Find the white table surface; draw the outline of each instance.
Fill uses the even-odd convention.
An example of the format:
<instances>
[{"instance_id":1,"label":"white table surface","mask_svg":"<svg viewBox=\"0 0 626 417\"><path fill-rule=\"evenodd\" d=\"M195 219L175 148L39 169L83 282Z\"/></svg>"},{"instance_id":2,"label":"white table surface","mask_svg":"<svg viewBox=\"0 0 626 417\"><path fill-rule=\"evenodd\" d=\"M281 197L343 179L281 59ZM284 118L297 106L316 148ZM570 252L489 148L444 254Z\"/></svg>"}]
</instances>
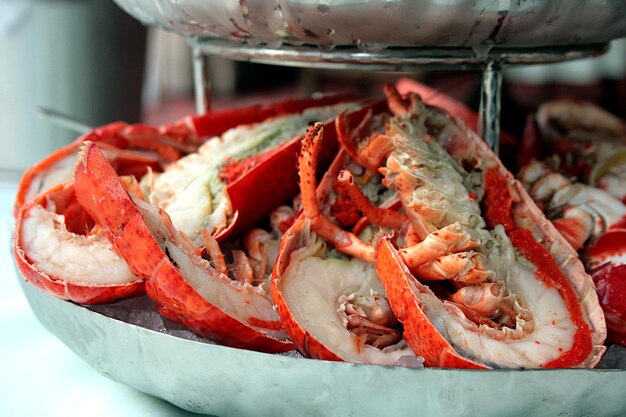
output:
<instances>
[{"instance_id":1,"label":"white table surface","mask_svg":"<svg viewBox=\"0 0 626 417\"><path fill-rule=\"evenodd\" d=\"M16 184L0 182L0 266L4 274L0 283L0 416L47 416L95 416L198 416L196 414L184 411L166 402L106 378L93 369L44 328L33 314L19 286L13 263L11 241L13 226L12 207L16 188Z\"/></svg>"}]
</instances>

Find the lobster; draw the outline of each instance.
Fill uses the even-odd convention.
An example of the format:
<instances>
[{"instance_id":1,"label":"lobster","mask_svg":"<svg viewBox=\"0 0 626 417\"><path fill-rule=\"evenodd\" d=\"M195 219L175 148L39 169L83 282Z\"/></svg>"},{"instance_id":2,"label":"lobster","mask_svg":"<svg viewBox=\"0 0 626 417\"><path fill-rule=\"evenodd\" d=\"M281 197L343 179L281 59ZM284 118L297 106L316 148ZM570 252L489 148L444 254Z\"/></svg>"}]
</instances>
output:
<instances>
[{"instance_id":1,"label":"lobster","mask_svg":"<svg viewBox=\"0 0 626 417\"><path fill-rule=\"evenodd\" d=\"M279 255L273 270L272 291L279 315L292 341L304 355L318 359L385 365L396 365L410 367L423 367L423 359L410 350L403 339L401 326L391 309L381 282L372 263L355 256L343 256L335 250L341 237L335 235L343 233L320 214L324 212L346 225L356 226L360 216L355 214L353 200L345 206L342 194L336 190L336 178L342 172L348 172L346 167L352 168L359 181L367 182L375 195L382 184L375 178L366 179L367 174L350 157L343 146L326 172L317 190L315 186L320 151L323 143L330 137L341 136L341 130L364 115L382 109L380 103L364 112L339 116L334 126L317 124L306 134L298 163L300 179L302 214L281 240ZM360 233L372 236L372 228L361 222ZM326 234L319 231L326 226L334 230ZM351 244L349 234L342 234L349 239L344 243ZM327 235L333 235L330 241Z\"/></svg>"},{"instance_id":2,"label":"lobster","mask_svg":"<svg viewBox=\"0 0 626 417\"><path fill-rule=\"evenodd\" d=\"M145 291L165 317L228 346L278 353L296 348L308 356L324 359L414 367L431 366L476 368L593 367L604 353L605 321L593 284L574 251L539 210L522 187L477 136L443 110L424 104L417 94L402 95L388 85L384 102L345 103L343 98L297 101L275 106L237 110L207 124L212 114L182 120L166 129L109 125L113 133L105 140L82 138L50 161L39 165L23 183L23 196L16 206L18 213L15 250L18 266L28 280L60 297L83 303L106 302ZM75 280L73 271L46 270L36 256L43 251L32 244L43 226L79 243L92 239L117 259L105 263L126 265L117 282ZM123 152L150 158L133 165ZM52 181L47 175L58 170L65 173ZM242 127L235 121L240 116L251 123ZM76 164L68 179L64 168ZM285 205L300 190L300 197Z\"/></svg>"}]
</instances>

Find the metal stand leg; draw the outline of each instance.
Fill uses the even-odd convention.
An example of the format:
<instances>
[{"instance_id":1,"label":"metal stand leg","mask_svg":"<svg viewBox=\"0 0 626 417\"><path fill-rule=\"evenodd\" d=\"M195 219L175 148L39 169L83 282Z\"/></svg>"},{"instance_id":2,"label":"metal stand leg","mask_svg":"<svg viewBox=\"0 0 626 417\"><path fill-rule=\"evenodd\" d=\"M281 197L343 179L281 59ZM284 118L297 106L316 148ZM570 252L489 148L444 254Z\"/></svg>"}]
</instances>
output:
<instances>
[{"instance_id":1,"label":"metal stand leg","mask_svg":"<svg viewBox=\"0 0 626 417\"><path fill-rule=\"evenodd\" d=\"M501 96L502 74L500 63L494 60L487 62L483 72L481 99L479 113L479 133L495 153L499 154L500 124L500 110Z\"/></svg>"},{"instance_id":2,"label":"metal stand leg","mask_svg":"<svg viewBox=\"0 0 626 417\"><path fill-rule=\"evenodd\" d=\"M208 64L208 56L202 52L200 48L196 45L192 47L193 53L194 88L195 92L196 110L198 114L203 114L210 110L211 106L211 87Z\"/></svg>"}]
</instances>

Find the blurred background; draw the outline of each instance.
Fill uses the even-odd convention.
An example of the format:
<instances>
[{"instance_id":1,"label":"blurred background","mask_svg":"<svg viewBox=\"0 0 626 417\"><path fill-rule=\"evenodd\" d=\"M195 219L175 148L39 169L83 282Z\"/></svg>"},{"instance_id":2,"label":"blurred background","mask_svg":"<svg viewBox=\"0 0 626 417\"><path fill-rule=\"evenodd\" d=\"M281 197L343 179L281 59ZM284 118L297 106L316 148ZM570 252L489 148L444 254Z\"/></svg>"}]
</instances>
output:
<instances>
[{"instance_id":1,"label":"blurred background","mask_svg":"<svg viewBox=\"0 0 626 417\"><path fill-rule=\"evenodd\" d=\"M147 29L116 6L113 1L93 0L0 0L0 77L0 126L1 132L0 173L3 178L18 178L24 169L55 149L76 138L77 133L61 127L38 115L39 108L49 109L67 115L88 126L96 126L119 120L157 124L170 122L195 111L191 51L183 37L157 29ZM375 73L303 69L237 62L217 57L209 57L212 88L212 107L218 109L321 91L354 91L365 95L380 94L382 85L404 76L416 79L460 100L477 110L480 96L480 74L476 72ZM610 51L602 57L568 63L507 69L504 76L501 127L518 138L521 134L527 114L535 110L540 103L555 97L576 97L593 102L626 119L626 38L612 42Z\"/></svg>"}]
</instances>

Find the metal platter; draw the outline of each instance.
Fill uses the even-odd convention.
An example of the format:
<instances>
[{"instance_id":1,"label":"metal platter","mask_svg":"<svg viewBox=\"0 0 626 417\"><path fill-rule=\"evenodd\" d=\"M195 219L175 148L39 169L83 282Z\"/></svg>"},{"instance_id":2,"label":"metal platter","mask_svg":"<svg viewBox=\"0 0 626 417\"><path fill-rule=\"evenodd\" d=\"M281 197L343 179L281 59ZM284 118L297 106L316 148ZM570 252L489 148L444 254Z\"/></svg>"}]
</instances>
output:
<instances>
[{"instance_id":1,"label":"metal platter","mask_svg":"<svg viewBox=\"0 0 626 417\"><path fill-rule=\"evenodd\" d=\"M225 40L253 44L265 43L276 49L283 43L317 45L324 47L354 45L365 51L377 51L389 46L416 47L474 47L482 45L517 47L531 47L604 43L626 35L626 3L621 0L333 0L114 0L126 11L144 23L174 31L186 37L203 38L220 38Z\"/></svg>"},{"instance_id":2,"label":"metal platter","mask_svg":"<svg viewBox=\"0 0 626 417\"><path fill-rule=\"evenodd\" d=\"M626 369L512 370L477 371L446 369L413 369L321 361L235 349L208 343L202 340L189 340L126 322L56 298L20 280L23 290L33 311L42 324L73 351L103 375L170 402L188 411L224 417L231 416L277 417L284 416L358 416L362 417L386 415L403 416L509 416L611 416L626 415ZM116 311L117 305L99 307L104 311Z\"/></svg>"}]
</instances>

